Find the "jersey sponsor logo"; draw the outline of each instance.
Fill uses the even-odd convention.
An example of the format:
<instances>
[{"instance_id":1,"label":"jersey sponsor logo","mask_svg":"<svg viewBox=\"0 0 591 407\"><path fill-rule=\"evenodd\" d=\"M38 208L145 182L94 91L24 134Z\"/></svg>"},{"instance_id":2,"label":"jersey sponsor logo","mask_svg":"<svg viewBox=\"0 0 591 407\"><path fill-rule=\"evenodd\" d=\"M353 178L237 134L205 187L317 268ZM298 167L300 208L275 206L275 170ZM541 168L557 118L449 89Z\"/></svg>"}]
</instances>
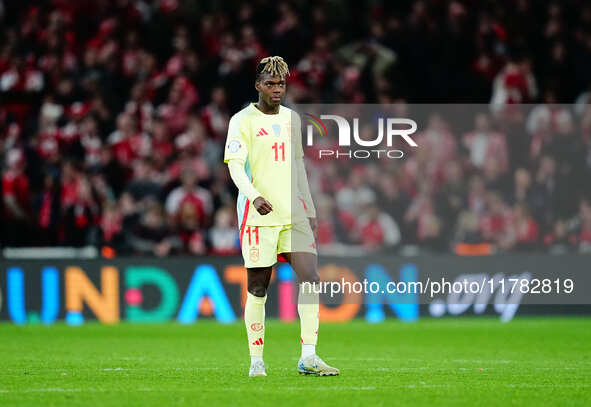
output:
<instances>
[{"instance_id":1,"label":"jersey sponsor logo","mask_svg":"<svg viewBox=\"0 0 591 407\"><path fill-rule=\"evenodd\" d=\"M252 345L256 345L261 346L263 345L263 339L259 337L256 341L252 342Z\"/></svg>"},{"instance_id":2,"label":"jersey sponsor logo","mask_svg":"<svg viewBox=\"0 0 591 407\"><path fill-rule=\"evenodd\" d=\"M252 262L256 262L259 260L260 256L258 247L252 247L250 250L250 259Z\"/></svg>"},{"instance_id":3,"label":"jersey sponsor logo","mask_svg":"<svg viewBox=\"0 0 591 407\"><path fill-rule=\"evenodd\" d=\"M265 131L264 127L263 129L262 127L256 135L258 137L266 135L267 135L269 134Z\"/></svg>"},{"instance_id":4,"label":"jersey sponsor logo","mask_svg":"<svg viewBox=\"0 0 591 407\"><path fill-rule=\"evenodd\" d=\"M263 324L258 322L255 322L250 325L251 330L257 332L262 330L263 328Z\"/></svg>"},{"instance_id":5,"label":"jersey sponsor logo","mask_svg":"<svg viewBox=\"0 0 591 407\"><path fill-rule=\"evenodd\" d=\"M239 140L231 140L228 144L228 151L232 153L235 153L239 151L241 147L241 144Z\"/></svg>"}]
</instances>

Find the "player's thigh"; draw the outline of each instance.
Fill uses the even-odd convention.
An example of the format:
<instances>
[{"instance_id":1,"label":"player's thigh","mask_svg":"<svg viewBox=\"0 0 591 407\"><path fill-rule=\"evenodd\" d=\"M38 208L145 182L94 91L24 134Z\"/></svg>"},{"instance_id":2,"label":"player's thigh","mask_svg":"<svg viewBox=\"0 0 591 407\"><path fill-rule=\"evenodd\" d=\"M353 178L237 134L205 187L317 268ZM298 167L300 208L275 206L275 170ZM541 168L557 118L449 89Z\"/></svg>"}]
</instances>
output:
<instances>
[{"instance_id":1,"label":"player's thigh","mask_svg":"<svg viewBox=\"0 0 591 407\"><path fill-rule=\"evenodd\" d=\"M242 233L241 246L244 263L246 268L254 268L271 267L277 262L277 249L280 227L274 226L249 226L247 225Z\"/></svg>"},{"instance_id":2,"label":"player's thigh","mask_svg":"<svg viewBox=\"0 0 591 407\"><path fill-rule=\"evenodd\" d=\"M318 281L317 264L317 254L315 241L313 233L308 222L304 221L282 228L279 237L279 253L284 253L288 261L298 277L299 281Z\"/></svg>"},{"instance_id":3,"label":"player's thigh","mask_svg":"<svg viewBox=\"0 0 591 407\"><path fill-rule=\"evenodd\" d=\"M310 282L319 282L319 278L317 262L317 255L309 252L293 252L285 254L287 259L298 278L298 281L303 282L307 281Z\"/></svg>"}]
</instances>

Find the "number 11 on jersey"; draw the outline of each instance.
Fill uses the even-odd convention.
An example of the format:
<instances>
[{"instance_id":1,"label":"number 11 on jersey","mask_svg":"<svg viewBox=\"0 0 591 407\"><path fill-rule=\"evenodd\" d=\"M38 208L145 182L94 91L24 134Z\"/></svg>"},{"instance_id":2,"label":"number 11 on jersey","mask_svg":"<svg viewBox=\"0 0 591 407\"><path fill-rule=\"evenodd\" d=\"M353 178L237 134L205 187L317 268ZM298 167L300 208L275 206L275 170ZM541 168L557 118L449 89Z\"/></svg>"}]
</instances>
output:
<instances>
[{"instance_id":1,"label":"number 11 on jersey","mask_svg":"<svg viewBox=\"0 0 591 407\"><path fill-rule=\"evenodd\" d=\"M275 161L279 161L279 150L281 150L281 161L285 161L285 142L281 142L280 144L277 142L275 142L272 147L273 151L274 149L275 157Z\"/></svg>"}]
</instances>

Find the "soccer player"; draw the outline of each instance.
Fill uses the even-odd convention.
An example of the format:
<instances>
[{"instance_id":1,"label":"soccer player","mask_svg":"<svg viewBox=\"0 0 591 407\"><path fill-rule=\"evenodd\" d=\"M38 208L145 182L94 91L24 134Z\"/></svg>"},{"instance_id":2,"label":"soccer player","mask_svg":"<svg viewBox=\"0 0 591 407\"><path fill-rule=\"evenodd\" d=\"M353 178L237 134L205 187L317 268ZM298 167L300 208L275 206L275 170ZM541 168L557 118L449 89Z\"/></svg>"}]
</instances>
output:
<instances>
[{"instance_id":1,"label":"soccer player","mask_svg":"<svg viewBox=\"0 0 591 407\"><path fill-rule=\"evenodd\" d=\"M266 376L263 354L265 323L265 303L273 266L278 260L289 262L299 279L298 312L300 317L302 352L296 369L301 373L323 376L339 375L339 370L326 364L316 355L315 348L317 341L319 321L319 297L313 288L319 281L315 240L314 236L317 226L314 207L310 193L304 165L299 116L290 109L280 105L286 91L286 77L289 73L288 66L280 56L262 58L256 69L255 87L259 94L258 103L251 103L231 118L225 147L224 162L228 164L231 177L239 190L237 205L242 254L247 271L248 289L244 315L251 357L249 376Z\"/></svg>"}]
</instances>

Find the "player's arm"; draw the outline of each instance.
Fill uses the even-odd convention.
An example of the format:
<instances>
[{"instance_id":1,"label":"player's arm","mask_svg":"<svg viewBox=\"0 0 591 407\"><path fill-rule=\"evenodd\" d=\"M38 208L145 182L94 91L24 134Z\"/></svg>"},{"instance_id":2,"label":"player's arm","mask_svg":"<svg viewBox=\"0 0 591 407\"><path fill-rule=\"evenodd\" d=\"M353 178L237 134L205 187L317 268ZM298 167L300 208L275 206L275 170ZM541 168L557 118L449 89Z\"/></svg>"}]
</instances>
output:
<instances>
[{"instance_id":1,"label":"player's arm","mask_svg":"<svg viewBox=\"0 0 591 407\"><path fill-rule=\"evenodd\" d=\"M245 160L237 159L231 159L227 162L231 178L238 189L250 200L261 215L264 215L272 211L272 205L265 199L261 195L251 182L244 169Z\"/></svg>"},{"instance_id":2,"label":"player's arm","mask_svg":"<svg viewBox=\"0 0 591 407\"><path fill-rule=\"evenodd\" d=\"M316 218L316 213L314 205L309 188L309 184L305 167L304 159L305 158L301 157L296 159L297 173L298 190L305 203L305 210L308 218Z\"/></svg>"},{"instance_id":3,"label":"player's arm","mask_svg":"<svg viewBox=\"0 0 591 407\"><path fill-rule=\"evenodd\" d=\"M303 157L296 159L296 164L298 173L297 177L298 181L298 189L300 194L304 201L304 205L307 217L308 217L311 228L315 237L317 237L317 233L318 225L316 217L316 213L314 205L309 188L309 186Z\"/></svg>"},{"instance_id":4,"label":"player's arm","mask_svg":"<svg viewBox=\"0 0 591 407\"><path fill-rule=\"evenodd\" d=\"M309 219L311 227L315 235L317 231L317 224L315 207L310 193L309 184L305 167L301 131L301 123L299 115L295 114L295 133L298 137L295 139L296 145L296 152L295 157L297 176L297 183L298 191L304 202L306 214Z\"/></svg>"},{"instance_id":5,"label":"player's arm","mask_svg":"<svg viewBox=\"0 0 591 407\"><path fill-rule=\"evenodd\" d=\"M234 183L240 191L249 199L260 214L264 215L272 211L272 206L267 200L263 198L253 185L245 171L245 164L248 154L248 136L244 122L239 116L233 116L230 121L224 153L224 162L228 164L230 175Z\"/></svg>"}]
</instances>

